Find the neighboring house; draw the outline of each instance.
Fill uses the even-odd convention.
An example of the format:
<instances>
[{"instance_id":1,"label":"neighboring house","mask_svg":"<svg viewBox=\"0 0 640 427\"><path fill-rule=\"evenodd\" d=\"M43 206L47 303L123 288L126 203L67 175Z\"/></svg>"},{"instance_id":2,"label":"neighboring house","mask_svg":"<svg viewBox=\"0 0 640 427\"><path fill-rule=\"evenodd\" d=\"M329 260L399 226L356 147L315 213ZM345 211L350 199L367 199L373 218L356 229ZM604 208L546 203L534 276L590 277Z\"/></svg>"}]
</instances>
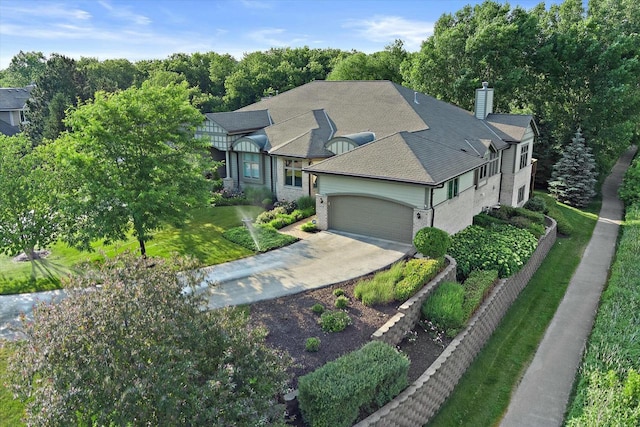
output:
<instances>
[{"instance_id":1,"label":"neighboring house","mask_svg":"<svg viewBox=\"0 0 640 427\"><path fill-rule=\"evenodd\" d=\"M30 98L32 90L34 86L28 86L23 88L0 88L0 133L10 136L14 135L20 131L20 125L25 122L25 109L27 100Z\"/></svg>"},{"instance_id":2,"label":"neighboring house","mask_svg":"<svg viewBox=\"0 0 640 427\"><path fill-rule=\"evenodd\" d=\"M226 161L222 173L226 188L267 187L275 193L278 199L293 200L305 195L316 196L318 228L339 230L410 243L419 228L433 226L454 233L471 224L473 216L485 208L498 204L521 206L529 197L531 183L533 143L538 129L529 115L493 114L493 90L485 85L476 91L476 114L388 81L315 81L232 112L206 114L205 124L197 131L200 137L211 138L214 158Z\"/></svg>"}]
</instances>

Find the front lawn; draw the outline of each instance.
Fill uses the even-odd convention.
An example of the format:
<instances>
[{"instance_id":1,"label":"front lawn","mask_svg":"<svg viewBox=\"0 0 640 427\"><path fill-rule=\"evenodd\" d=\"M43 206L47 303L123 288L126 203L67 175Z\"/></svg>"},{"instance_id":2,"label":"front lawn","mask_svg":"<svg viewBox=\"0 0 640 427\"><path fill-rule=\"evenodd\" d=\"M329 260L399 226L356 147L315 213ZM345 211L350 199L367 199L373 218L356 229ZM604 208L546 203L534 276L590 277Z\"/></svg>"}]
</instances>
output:
<instances>
[{"instance_id":1,"label":"front lawn","mask_svg":"<svg viewBox=\"0 0 640 427\"><path fill-rule=\"evenodd\" d=\"M168 258L174 254L194 256L201 265L213 265L252 255L253 252L226 239L221 235L224 231L242 224L242 218L249 217L253 219L264 210L260 207L250 206L230 206L226 207L210 207L194 210L192 219L182 228L167 227L155 233L153 240L146 244L147 255ZM98 260L105 256L112 256L127 250L134 251L138 250L138 241L131 235L127 242L120 242L110 245L105 245L98 242L94 245L95 252L89 253L79 251L59 242L51 247L51 254L45 259L34 263L22 262L15 262L8 256L0 255L0 294L8 294L55 289L61 287L57 278L67 273L80 262ZM36 269L36 282L31 281L32 268Z\"/></svg>"},{"instance_id":2,"label":"front lawn","mask_svg":"<svg viewBox=\"0 0 640 427\"><path fill-rule=\"evenodd\" d=\"M566 289L588 243L596 223L600 205L596 202L586 210L579 210L559 203L556 208L563 214L573 231L570 237L559 237L544 261L508 312L485 346L460 381L452 394L436 416L428 425L433 426L488 426L497 424L508 406L512 390L521 376L523 371L534 355L548 325L565 293ZM553 205L553 199L544 195L547 205Z\"/></svg>"}]
</instances>

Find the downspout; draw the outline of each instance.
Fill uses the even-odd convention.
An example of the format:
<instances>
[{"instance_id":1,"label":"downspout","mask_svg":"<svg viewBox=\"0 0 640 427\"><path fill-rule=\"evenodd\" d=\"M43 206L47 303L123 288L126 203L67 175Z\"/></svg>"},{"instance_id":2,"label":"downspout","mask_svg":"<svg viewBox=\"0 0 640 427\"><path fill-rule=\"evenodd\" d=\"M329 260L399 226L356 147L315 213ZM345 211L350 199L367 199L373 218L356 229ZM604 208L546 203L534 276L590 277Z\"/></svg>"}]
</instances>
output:
<instances>
[{"instance_id":1,"label":"downspout","mask_svg":"<svg viewBox=\"0 0 640 427\"><path fill-rule=\"evenodd\" d=\"M430 192L430 204L432 212L431 221L430 227L434 227L435 212L435 208L433 204L434 194L434 192L435 188L432 188Z\"/></svg>"}]
</instances>

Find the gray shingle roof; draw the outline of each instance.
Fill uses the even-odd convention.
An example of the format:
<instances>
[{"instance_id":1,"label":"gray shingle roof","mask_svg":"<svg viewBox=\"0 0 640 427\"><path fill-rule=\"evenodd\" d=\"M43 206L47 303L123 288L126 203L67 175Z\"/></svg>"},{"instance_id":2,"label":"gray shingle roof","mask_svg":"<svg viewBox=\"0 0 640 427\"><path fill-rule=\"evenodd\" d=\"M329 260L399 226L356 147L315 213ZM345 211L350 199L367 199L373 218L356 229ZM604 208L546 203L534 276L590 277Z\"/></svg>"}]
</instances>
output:
<instances>
[{"instance_id":1,"label":"gray shingle roof","mask_svg":"<svg viewBox=\"0 0 640 427\"><path fill-rule=\"evenodd\" d=\"M228 112L206 113L205 116L219 125L226 130L229 134L240 133L244 133L263 128L271 124L268 111L266 109L247 112Z\"/></svg>"},{"instance_id":2,"label":"gray shingle roof","mask_svg":"<svg viewBox=\"0 0 640 427\"><path fill-rule=\"evenodd\" d=\"M537 134L537 128L531 115L496 114L489 114L486 119L487 124L504 140L508 142L520 142L528 126L533 123L534 130Z\"/></svg>"},{"instance_id":3,"label":"gray shingle roof","mask_svg":"<svg viewBox=\"0 0 640 427\"><path fill-rule=\"evenodd\" d=\"M478 156L451 148L441 143L423 138L416 133L400 132L364 145L341 155L330 158L304 169L311 173L342 175L380 179L430 185L437 185L447 180L478 167L487 161Z\"/></svg>"},{"instance_id":4,"label":"gray shingle roof","mask_svg":"<svg viewBox=\"0 0 640 427\"><path fill-rule=\"evenodd\" d=\"M314 110L280 123L276 124L265 129L267 135L273 147L268 153L275 155L313 159L331 157L333 154L325 148L325 143L332 137L334 130L324 110ZM300 135L299 130L307 130ZM273 146L274 141L281 144Z\"/></svg>"},{"instance_id":5,"label":"gray shingle roof","mask_svg":"<svg viewBox=\"0 0 640 427\"><path fill-rule=\"evenodd\" d=\"M7 136L12 136L20 132L20 130L18 126L13 126L6 122L2 120L0 120L0 133Z\"/></svg>"},{"instance_id":6,"label":"gray shingle roof","mask_svg":"<svg viewBox=\"0 0 640 427\"><path fill-rule=\"evenodd\" d=\"M31 92L34 86L29 86L22 88L0 88L0 111L11 111L20 110L24 108L26 102L30 97Z\"/></svg>"}]
</instances>

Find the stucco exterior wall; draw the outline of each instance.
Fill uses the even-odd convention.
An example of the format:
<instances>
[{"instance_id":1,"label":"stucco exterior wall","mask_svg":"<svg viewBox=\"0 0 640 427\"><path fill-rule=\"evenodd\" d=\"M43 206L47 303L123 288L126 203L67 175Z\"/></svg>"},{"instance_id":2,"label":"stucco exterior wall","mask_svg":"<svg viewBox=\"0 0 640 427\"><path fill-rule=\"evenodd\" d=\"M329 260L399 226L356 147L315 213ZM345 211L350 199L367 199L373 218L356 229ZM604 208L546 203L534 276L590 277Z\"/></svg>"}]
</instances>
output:
<instances>
[{"instance_id":1,"label":"stucco exterior wall","mask_svg":"<svg viewBox=\"0 0 640 427\"><path fill-rule=\"evenodd\" d=\"M338 194L342 193L349 194L371 195L376 197L394 200L419 208L424 208L428 206L430 190L427 186L414 185L369 179L326 175L323 175L318 177L318 194Z\"/></svg>"},{"instance_id":2,"label":"stucco exterior wall","mask_svg":"<svg viewBox=\"0 0 640 427\"><path fill-rule=\"evenodd\" d=\"M481 212L483 208L495 205L499 203L501 174L496 174L480 184L480 185L476 187L474 198L473 214L475 215Z\"/></svg>"},{"instance_id":3,"label":"stucco exterior wall","mask_svg":"<svg viewBox=\"0 0 640 427\"><path fill-rule=\"evenodd\" d=\"M433 226L453 234L463 229L472 223L474 212L474 208L475 190L473 186L465 190L460 192L458 196L434 206L433 222Z\"/></svg>"}]
</instances>

